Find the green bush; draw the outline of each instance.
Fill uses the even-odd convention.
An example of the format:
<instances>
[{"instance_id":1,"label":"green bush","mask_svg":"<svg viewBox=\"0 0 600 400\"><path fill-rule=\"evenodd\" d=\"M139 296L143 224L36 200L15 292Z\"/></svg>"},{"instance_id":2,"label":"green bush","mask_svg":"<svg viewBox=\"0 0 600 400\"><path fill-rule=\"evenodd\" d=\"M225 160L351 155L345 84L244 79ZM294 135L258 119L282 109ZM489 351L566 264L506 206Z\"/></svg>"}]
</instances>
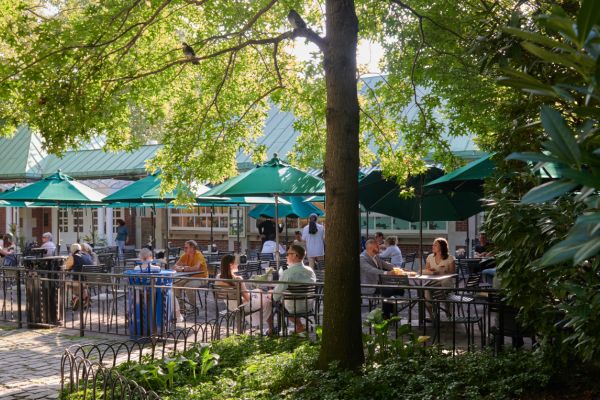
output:
<instances>
[{"instance_id":1,"label":"green bush","mask_svg":"<svg viewBox=\"0 0 600 400\"><path fill-rule=\"evenodd\" d=\"M374 399L508 399L517 398L528 392L541 392L548 385L551 371L544 364L540 355L527 352L507 352L495 358L490 352L477 352L453 356L438 348L419 347L408 352L388 351L387 356L368 363L357 373L339 369L334 365L327 371L316 370L319 344L296 338L278 339L267 339L244 336L237 336L213 343L206 350L208 354L218 354L219 361L202 376L193 379L187 364L175 371L181 376L173 376L174 385L157 384L154 372L149 374L149 378L140 380L139 371L150 371L155 365L173 360L145 362L134 368L131 363L118 368L147 388L161 387L158 391L162 398L173 399ZM202 352L194 350L185 354L188 359ZM408 341L405 345L412 349L415 342Z\"/></svg>"}]
</instances>

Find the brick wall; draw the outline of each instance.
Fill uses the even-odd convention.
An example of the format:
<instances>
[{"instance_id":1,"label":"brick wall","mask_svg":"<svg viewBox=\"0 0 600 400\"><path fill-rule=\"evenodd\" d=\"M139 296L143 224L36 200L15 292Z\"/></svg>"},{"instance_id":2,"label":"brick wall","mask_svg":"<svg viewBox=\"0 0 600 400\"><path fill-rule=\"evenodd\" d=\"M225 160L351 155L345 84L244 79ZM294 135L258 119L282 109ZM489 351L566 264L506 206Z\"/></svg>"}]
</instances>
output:
<instances>
[{"instance_id":1,"label":"brick wall","mask_svg":"<svg viewBox=\"0 0 600 400\"><path fill-rule=\"evenodd\" d=\"M6 233L5 230L7 231L8 229L6 228L7 218L7 212L8 212L6 208L0 208L0 236L5 233Z\"/></svg>"},{"instance_id":2,"label":"brick wall","mask_svg":"<svg viewBox=\"0 0 600 400\"><path fill-rule=\"evenodd\" d=\"M458 232L467 232L468 228L468 220L463 220L465 221L456 221L455 224L455 230Z\"/></svg>"},{"instance_id":3,"label":"brick wall","mask_svg":"<svg viewBox=\"0 0 600 400\"><path fill-rule=\"evenodd\" d=\"M41 235L44 233L42 224L43 224L43 208L32 208L31 210L32 220L35 221L35 227L32 227L32 235L31 239L41 243Z\"/></svg>"}]
</instances>

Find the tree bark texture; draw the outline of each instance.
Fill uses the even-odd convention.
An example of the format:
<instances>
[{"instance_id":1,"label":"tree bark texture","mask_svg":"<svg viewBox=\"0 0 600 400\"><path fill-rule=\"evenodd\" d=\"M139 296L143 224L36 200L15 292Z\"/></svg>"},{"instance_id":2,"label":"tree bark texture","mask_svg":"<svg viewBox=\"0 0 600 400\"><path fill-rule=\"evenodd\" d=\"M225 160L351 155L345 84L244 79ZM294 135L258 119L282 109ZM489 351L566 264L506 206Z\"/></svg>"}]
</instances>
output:
<instances>
[{"instance_id":1,"label":"tree bark texture","mask_svg":"<svg viewBox=\"0 0 600 400\"><path fill-rule=\"evenodd\" d=\"M338 361L342 368L357 369L364 360L361 323L360 302L359 238L357 209L358 200L359 134L359 110L357 94L357 82L356 56L358 23L353 0L327 0L326 5L327 46L325 52L324 63L327 94L327 137L324 173L326 185L326 259L323 339L319 362L320 368L326 368L331 361Z\"/></svg>"}]
</instances>

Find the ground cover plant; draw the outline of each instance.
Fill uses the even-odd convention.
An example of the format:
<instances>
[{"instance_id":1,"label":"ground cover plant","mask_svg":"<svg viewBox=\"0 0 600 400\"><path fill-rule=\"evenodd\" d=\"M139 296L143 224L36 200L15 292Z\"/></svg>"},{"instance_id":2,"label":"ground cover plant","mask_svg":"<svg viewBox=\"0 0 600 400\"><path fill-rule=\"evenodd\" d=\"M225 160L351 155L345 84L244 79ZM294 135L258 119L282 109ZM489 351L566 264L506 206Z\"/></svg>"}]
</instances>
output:
<instances>
[{"instance_id":1,"label":"ground cover plant","mask_svg":"<svg viewBox=\"0 0 600 400\"><path fill-rule=\"evenodd\" d=\"M387 343L375 334L371 342L379 342L386 353L378 353L378 345L358 372L353 372L333 366L327 371L317 370L319 343L300 338L264 338L241 335L227 338L204 347L199 345L176 356L154 361L146 359L141 363L127 363L117 367L118 371L148 389L154 390L164 399L394 399L496 399L535 398L553 387L554 378L550 369L544 365L540 354L524 351L518 352L508 351L496 357L489 351L472 352L454 356L436 347L423 347L419 342L419 338L408 335L402 340L388 339ZM81 393L76 393L67 398L80 398Z\"/></svg>"}]
</instances>

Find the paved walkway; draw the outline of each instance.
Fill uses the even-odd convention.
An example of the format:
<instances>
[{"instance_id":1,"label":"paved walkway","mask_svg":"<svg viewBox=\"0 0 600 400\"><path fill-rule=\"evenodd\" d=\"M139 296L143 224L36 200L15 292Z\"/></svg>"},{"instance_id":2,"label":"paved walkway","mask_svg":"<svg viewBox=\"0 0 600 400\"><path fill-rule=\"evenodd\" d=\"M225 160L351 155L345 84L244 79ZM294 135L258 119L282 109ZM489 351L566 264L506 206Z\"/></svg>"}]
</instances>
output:
<instances>
[{"instance_id":1,"label":"paved walkway","mask_svg":"<svg viewBox=\"0 0 600 400\"><path fill-rule=\"evenodd\" d=\"M8 323L0 322L0 399L55 399L59 397L60 383L60 369L61 359L64 349L72 345L83 344L114 342L116 337L88 334L81 339L78 331L60 328L46 329L17 329Z\"/></svg>"}]
</instances>

